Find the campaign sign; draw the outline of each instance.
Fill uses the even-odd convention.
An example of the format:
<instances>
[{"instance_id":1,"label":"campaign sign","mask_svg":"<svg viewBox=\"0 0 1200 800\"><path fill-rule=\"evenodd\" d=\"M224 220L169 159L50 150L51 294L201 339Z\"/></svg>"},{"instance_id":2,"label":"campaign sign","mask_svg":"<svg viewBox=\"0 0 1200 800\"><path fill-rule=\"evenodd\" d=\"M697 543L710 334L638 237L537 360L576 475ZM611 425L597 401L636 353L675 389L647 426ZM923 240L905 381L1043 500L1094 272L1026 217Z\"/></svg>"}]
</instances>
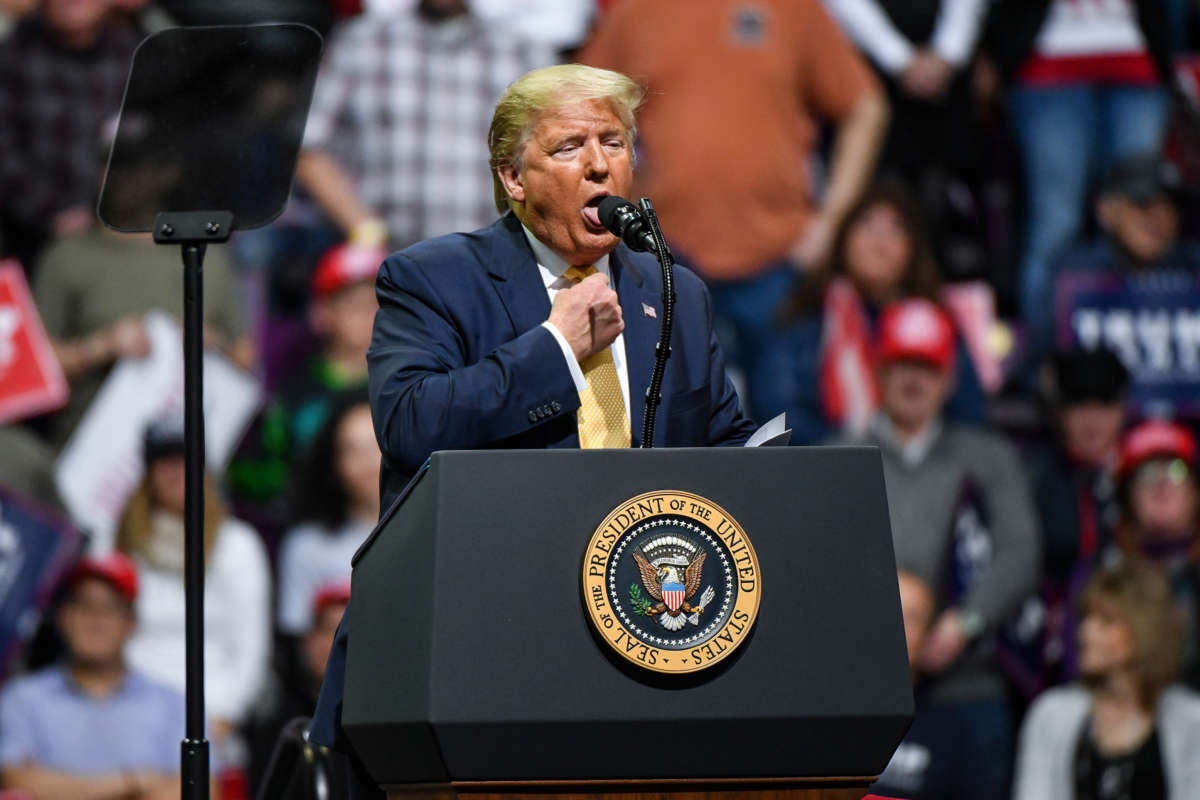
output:
<instances>
[{"instance_id":1,"label":"campaign sign","mask_svg":"<svg viewBox=\"0 0 1200 800\"><path fill-rule=\"evenodd\" d=\"M142 442L145 429L151 422L166 417L183 418L184 384L182 333L176 319L157 309L146 314L145 325L151 352L144 358L124 358L114 366L60 455L55 467L56 487L73 520L89 533L89 552L104 553L112 548L118 523L128 500L144 477ZM261 390L255 377L241 370L220 352L204 352L204 409L207 465L216 473L222 471L261 401Z\"/></svg>"},{"instance_id":2,"label":"campaign sign","mask_svg":"<svg viewBox=\"0 0 1200 800\"><path fill-rule=\"evenodd\" d=\"M0 679L6 674L11 660L21 645L31 637L59 581L78 553L81 539L79 533L66 521L28 499L0 488Z\"/></svg>"},{"instance_id":3,"label":"campaign sign","mask_svg":"<svg viewBox=\"0 0 1200 800\"><path fill-rule=\"evenodd\" d=\"M22 268L15 260L0 261L0 424L54 410L64 405L68 398L68 387L30 294Z\"/></svg>"},{"instance_id":4,"label":"campaign sign","mask_svg":"<svg viewBox=\"0 0 1200 800\"><path fill-rule=\"evenodd\" d=\"M1200 418L1200 275L1188 270L1156 270L1132 275L1112 270L1063 272L1056 283L1056 343L1059 349L1108 347L1121 359L1131 375L1131 402L1137 415L1162 415Z\"/></svg>"}]
</instances>

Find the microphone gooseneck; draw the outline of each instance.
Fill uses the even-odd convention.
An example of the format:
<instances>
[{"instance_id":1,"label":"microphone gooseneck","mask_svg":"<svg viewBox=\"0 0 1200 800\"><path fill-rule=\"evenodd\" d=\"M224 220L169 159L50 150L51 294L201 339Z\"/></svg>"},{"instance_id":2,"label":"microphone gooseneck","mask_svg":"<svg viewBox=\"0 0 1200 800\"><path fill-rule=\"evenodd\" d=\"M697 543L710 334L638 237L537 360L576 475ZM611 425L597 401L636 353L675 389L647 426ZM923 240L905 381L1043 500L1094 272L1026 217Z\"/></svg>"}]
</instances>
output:
<instances>
[{"instance_id":1,"label":"microphone gooseneck","mask_svg":"<svg viewBox=\"0 0 1200 800\"><path fill-rule=\"evenodd\" d=\"M629 247L636 251L657 253L656 241L640 210L626 199L616 196L606 196L598 204L598 216L604 227L617 236Z\"/></svg>"},{"instance_id":2,"label":"microphone gooseneck","mask_svg":"<svg viewBox=\"0 0 1200 800\"><path fill-rule=\"evenodd\" d=\"M646 394L646 402L644 411L641 448L653 448L656 416L661 402L661 389L667 362L671 354L670 344L673 330L675 299L673 267L674 262L673 255L662 233L655 210L649 198L641 198L640 215L648 235L654 240L653 250L660 264L663 284L661 300L662 310L659 339L655 349L655 361Z\"/></svg>"}]
</instances>

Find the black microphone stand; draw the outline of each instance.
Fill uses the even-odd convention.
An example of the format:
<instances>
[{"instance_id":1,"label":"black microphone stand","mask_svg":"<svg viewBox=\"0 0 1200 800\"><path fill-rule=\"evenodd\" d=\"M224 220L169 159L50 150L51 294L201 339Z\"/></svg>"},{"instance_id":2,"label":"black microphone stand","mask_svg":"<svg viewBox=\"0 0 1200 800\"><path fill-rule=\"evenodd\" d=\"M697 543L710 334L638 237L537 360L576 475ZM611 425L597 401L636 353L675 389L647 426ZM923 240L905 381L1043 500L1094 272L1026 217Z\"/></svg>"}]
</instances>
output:
<instances>
[{"instance_id":1,"label":"black microphone stand","mask_svg":"<svg viewBox=\"0 0 1200 800\"><path fill-rule=\"evenodd\" d=\"M643 217L655 242L655 254L662 269L662 318L660 324L660 337L655 349L655 362L647 390L643 421L641 448L653 448L655 420L661 400L661 388L667 361L671 354L670 344L673 326L674 307L676 298L673 281L673 256L664 237L653 206L649 198L642 197L640 203Z\"/></svg>"}]
</instances>

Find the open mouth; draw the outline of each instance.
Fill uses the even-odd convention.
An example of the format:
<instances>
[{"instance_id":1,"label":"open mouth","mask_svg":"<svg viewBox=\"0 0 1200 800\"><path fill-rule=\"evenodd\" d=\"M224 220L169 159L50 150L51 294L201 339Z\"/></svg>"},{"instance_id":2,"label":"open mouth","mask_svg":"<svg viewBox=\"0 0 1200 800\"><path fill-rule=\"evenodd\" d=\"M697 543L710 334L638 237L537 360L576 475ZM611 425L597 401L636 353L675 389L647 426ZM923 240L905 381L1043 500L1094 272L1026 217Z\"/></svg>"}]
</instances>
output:
<instances>
[{"instance_id":1,"label":"open mouth","mask_svg":"<svg viewBox=\"0 0 1200 800\"><path fill-rule=\"evenodd\" d=\"M581 210L581 214L587 224L593 231L598 232L605 230L599 218L598 206L603 199L609 195L606 191L592 196Z\"/></svg>"}]
</instances>

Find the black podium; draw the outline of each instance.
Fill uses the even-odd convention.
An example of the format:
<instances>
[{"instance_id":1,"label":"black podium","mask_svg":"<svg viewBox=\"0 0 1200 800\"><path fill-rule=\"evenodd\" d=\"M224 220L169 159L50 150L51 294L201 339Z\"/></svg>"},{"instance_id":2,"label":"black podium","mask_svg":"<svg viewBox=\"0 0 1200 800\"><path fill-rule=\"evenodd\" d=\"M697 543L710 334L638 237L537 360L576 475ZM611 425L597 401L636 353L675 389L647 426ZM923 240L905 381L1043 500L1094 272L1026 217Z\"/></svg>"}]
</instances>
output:
<instances>
[{"instance_id":1,"label":"black podium","mask_svg":"<svg viewBox=\"0 0 1200 800\"><path fill-rule=\"evenodd\" d=\"M911 721L913 706L880 458L874 448L786 448L597 451L469 451L435 453L428 471L385 519L354 565L343 726L372 777L395 796L549 795L591 797L857 797L884 767ZM604 521L631 498L656 490L686 493L712 501L738 522L757 553L757 620L735 651L711 668L689 674L658 674L614 652L590 622L580 578L589 541ZM844 792L820 794L822 788L841 786Z\"/></svg>"}]
</instances>

